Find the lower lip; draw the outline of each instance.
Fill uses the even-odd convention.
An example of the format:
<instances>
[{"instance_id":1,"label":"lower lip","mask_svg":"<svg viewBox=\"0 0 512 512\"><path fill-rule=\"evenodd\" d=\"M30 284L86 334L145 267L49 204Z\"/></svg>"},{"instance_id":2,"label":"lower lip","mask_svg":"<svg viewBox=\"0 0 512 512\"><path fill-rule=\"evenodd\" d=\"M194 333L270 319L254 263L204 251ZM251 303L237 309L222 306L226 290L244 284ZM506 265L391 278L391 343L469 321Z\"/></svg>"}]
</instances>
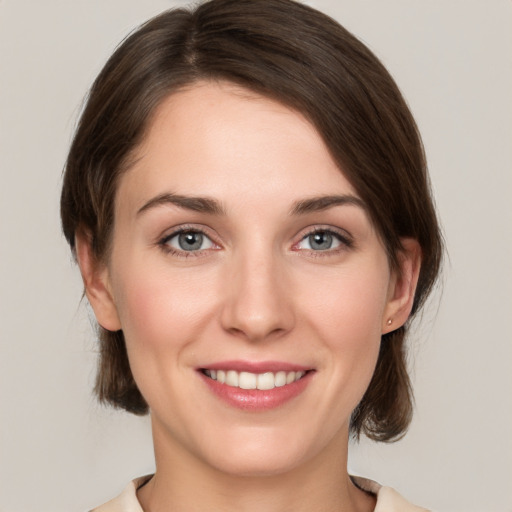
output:
<instances>
[{"instance_id":1,"label":"lower lip","mask_svg":"<svg viewBox=\"0 0 512 512\"><path fill-rule=\"evenodd\" d=\"M308 385L314 372L309 371L300 379L290 384L268 390L259 390L255 389L247 390L236 387L229 386L212 379L200 372L199 373L205 383L214 394L230 406L240 409L250 411L265 411L277 408L301 394Z\"/></svg>"}]
</instances>

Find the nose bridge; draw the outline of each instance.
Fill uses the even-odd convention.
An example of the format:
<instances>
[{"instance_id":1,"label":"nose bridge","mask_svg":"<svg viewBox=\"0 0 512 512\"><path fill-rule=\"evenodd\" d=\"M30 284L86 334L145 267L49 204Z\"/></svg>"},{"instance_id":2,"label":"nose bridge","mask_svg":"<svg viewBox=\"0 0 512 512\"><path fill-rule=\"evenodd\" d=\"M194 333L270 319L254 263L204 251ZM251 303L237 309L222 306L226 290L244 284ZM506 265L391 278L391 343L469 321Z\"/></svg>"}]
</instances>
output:
<instances>
[{"instance_id":1,"label":"nose bridge","mask_svg":"<svg viewBox=\"0 0 512 512\"><path fill-rule=\"evenodd\" d=\"M282 257L271 245L262 241L260 243L252 241L235 250L228 271L228 279L222 319L223 325L226 330L236 333L254 341L264 339L270 335L287 332L293 327L294 317L291 298L286 290L286 268Z\"/></svg>"}]
</instances>

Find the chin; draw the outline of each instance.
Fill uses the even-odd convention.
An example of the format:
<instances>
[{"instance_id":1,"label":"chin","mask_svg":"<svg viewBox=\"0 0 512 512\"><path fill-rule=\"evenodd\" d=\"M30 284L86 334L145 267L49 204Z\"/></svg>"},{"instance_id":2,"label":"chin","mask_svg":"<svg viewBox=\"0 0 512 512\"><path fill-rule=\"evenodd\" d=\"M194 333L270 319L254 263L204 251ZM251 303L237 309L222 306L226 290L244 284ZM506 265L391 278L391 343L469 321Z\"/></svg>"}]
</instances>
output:
<instances>
[{"instance_id":1,"label":"chin","mask_svg":"<svg viewBox=\"0 0 512 512\"><path fill-rule=\"evenodd\" d=\"M298 443L289 438L283 441L282 436L274 436L260 433L247 439L234 441L232 436L228 442L220 446L220 450L208 454L208 463L216 469L224 473L244 477L258 477L273 476L287 473L298 467L312 456L305 450L306 442Z\"/></svg>"},{"instance_id":2,"label":"chin","mask_svg":"<svg viewBox=\"0 0 512 512\"><path fill-rule=\"evenodd\" d=\"M277 454L273 457L262 457L261 454L257 457L253 455L241 456L239 455L233 458L227 459L217 460L212 465L217 471L234 476L238 476L244 478L251 478L275 476L285 474L293 470L300 465L301 461L291 457L287 457L282 454Z\"/></svg>"}]
</instances>

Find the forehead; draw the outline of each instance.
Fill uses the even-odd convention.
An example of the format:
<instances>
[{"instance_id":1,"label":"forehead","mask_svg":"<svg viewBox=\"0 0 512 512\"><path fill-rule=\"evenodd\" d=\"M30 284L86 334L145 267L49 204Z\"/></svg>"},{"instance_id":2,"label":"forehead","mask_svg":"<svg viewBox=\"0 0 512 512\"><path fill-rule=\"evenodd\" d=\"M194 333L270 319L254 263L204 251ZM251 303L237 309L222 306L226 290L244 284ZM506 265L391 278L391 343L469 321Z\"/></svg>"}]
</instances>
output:
<instances>
[{"instance_id":1,"label":"forehead","mask_svg":"<svg viewBox=\"0 0 512 512\"><path fill-rule=\"evenodd\" d=\"M167 191L179 194L191 194L216 197L222 201L244 197L246 203L264 196L281 202L294 201L299 196L316 196L335 192L357 195L330 154L324 142L313 125L301 114L280 103L233 84L225 82L202 82L194 84L167 97L156 110L142 143L137 150L131 166L122 177L118 192L119 200L129 196L135 207L149 197Z\"/></svg>"}]
</instances>

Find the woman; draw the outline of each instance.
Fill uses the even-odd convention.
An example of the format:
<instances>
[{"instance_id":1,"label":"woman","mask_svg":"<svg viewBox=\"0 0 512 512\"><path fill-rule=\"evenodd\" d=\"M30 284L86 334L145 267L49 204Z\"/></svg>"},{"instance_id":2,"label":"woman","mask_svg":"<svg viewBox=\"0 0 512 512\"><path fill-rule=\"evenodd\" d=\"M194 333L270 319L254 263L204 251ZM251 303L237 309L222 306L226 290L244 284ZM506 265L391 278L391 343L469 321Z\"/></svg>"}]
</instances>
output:
<instances>
[{"instance_id":1,"label":"woman","mask_svg":"<svg viewBox=\"0 0 512 512\"><path fill-rule=\"evenodd\" d=\"M347 475L348 436L366 435L377 441L393 441L403 436L411 419L412 397L405 362L406 323L419 310L437 278L441 256L441 240L430 193L421 141L412 116L391 77L369 50L333 20L306 6L287 0L211 0L192 10L165 11L128 37L109 60L92 87L69 154L65 172L61 208L64 233L78 261L88 297L99 324L101 349L96 391L101 401L137 414L151 413L156 462L156 474L133 481L120 496L97 511L217 510L418 510L389 488Z\"/></svg>"}]
</instances>

